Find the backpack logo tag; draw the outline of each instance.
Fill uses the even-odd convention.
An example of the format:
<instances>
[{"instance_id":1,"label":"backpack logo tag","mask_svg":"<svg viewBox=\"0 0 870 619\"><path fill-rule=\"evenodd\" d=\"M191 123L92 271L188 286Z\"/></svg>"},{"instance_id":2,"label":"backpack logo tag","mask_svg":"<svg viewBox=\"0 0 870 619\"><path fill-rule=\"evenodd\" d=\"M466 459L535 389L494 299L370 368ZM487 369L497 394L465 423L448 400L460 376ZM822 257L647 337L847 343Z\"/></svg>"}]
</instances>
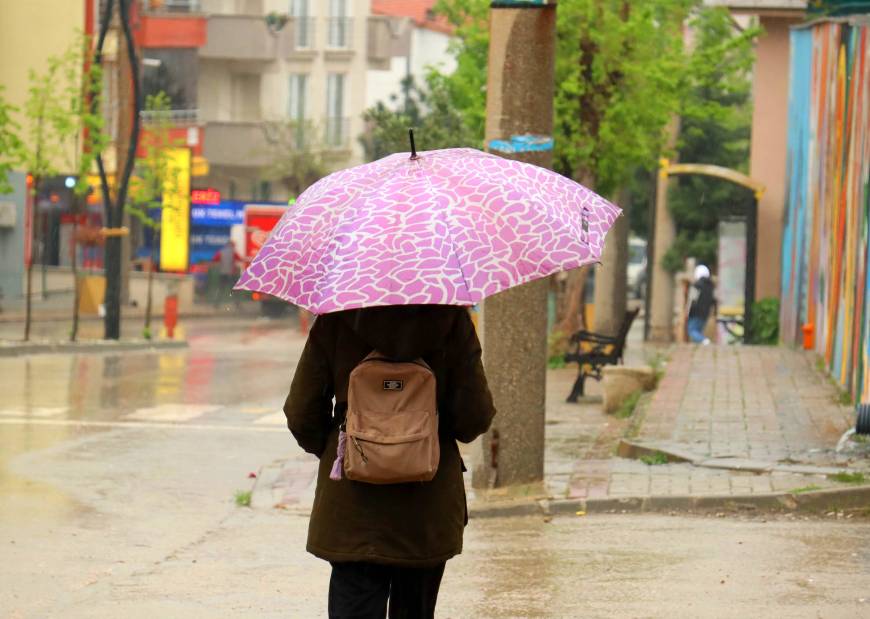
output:
<instances>
[{"instance_id":1,"label":"backpack logo tag","mask_svg":"<svg viewBox=\"0 0 870 619\"><path fill-rule=\"evenodd\" d=\"M383 390L390 391L403 391L403 380L383 380Z\"/></svg>"}]
</instances>

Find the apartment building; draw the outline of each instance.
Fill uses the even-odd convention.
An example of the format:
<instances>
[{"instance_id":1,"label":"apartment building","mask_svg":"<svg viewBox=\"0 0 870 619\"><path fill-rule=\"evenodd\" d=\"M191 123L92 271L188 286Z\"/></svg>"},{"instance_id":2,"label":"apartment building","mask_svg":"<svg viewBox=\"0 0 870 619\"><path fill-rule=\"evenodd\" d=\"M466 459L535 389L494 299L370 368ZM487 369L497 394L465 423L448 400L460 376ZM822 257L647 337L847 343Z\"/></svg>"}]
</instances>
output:
<instances>
[{"instance_id":1,"label":"apartment building","mask_svg":"<svg viewBox=\"0 0 870 619\"><path fill-rule=\"evenodd\" d=\"M297 146L325 151L327 165L335 169L362 162L362 150L356 138L363 132L362 113L365 108L367 67L372 63L382 63L390 45L377 45L377 38L389 37L389 31L370 21L370 0L144 0L142 7L143 72L147 89L168 91L173 102L173 122L184 131L190 145L200 150L208 169L206 175L194 178L194 185L213 188L229 199L282 200L292 196L273 171L276 154L287 146L283 133L296 127L299 132Z\"/></svg>"},{"instance_id":2,"label":"apartment building","mask_svg":"<svg viewBox=\"0 0 870 619\"><path fill-rule=\"evenodd\" d=\"M370 62L367 74L366 107L371 107L380 102L395 110L403 105L403 83L411 77L418 86L424 85L427 72L433 68L445 73L452 73L456 66L456 59L449 51L453 28L446 18L435 13L436 0L371 0L371 13L383 19L389 29L390 61L376 65Z\"/></svg>"}]
</instances>

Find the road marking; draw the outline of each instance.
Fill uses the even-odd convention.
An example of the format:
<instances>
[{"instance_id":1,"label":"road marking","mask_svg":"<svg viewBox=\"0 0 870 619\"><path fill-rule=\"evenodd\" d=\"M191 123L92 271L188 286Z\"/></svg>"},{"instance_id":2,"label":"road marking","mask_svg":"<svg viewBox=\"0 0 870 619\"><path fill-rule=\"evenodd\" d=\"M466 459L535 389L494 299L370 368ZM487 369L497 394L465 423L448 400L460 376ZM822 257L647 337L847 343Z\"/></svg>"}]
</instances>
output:
<instances>
[{"instance_id":1,"label":"road marking","mask_svg":"<svg viewBox=\"0 0 870 619\"><path fill-rule=\"evenodd\" d=\"M20 418L0 418L0 425L35 425L58 426L120 428L159 428L230 431L267 432L276 432L287 433L286 429L273 426L262 426L250 425L246 426L182 423L131 421L103 421L60 419L37 419L28 417Z\"/></svg>"},{"instance_id":2,"label":"road marking","mask_svg":"<svg viewBox=\"0 0 870 619\"><path fill-rule=\"evenodd\" d=\"M222 407L215 405L189 405L173 403L171 404L165 404L147 408L141 408L126 416L125 419L129 419L145 421L172 422L187 421L192 419L217 410Z\"/></svg>"},{"instance_id":3,"label":"road marking","mask_svg":"<svg viewBox=\"0 0 870 619\"><path fill-rule=\"evenodd\" d=\"M60 417L68 412L68 407L36 407L27 411L19 409L5 410L0 410L0 416L9 417L26 417L41 418Z\"/></svg>"},{"instance_id":4,"label":"road marking","mask_svg":"<svg viewBox=\"0 0 870 619\"><path fill-rule=\"evenodd\" d=\"M280 411L275 413L261 417L255 420L254 423L258 425L273 425L286 426L286 417L283 411Z\"/></svg>"}]
</instances>

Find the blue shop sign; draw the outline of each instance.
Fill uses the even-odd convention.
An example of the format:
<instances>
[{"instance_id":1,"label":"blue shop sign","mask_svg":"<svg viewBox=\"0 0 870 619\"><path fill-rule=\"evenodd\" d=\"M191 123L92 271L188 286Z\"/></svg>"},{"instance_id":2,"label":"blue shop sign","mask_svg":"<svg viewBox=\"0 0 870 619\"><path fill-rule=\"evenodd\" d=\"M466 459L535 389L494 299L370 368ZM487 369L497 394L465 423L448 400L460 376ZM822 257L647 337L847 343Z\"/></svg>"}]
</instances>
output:
<instances>
[{"instance_id":1,"label":"blue shop sign","mask_svg":"<svg viewBox=\"0 0 870 619\"><path fill-rule=\"evenodd\" d=\"M244 223L244 207L247 202L237 201L222 201L217 205L199 205L195 204L191 206L191 226L218 226L229 227L233 225Z\"/></svg>"}]
</instances>

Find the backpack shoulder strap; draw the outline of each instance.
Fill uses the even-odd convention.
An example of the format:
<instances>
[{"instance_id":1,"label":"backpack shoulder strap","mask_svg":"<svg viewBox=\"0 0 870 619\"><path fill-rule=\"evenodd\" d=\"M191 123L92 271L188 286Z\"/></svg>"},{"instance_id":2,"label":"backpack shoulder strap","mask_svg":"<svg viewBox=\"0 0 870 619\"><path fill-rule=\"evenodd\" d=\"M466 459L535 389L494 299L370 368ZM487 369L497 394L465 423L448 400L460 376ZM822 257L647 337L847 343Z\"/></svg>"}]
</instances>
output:
<instances>
[{"instance_id":1,"label":"backpack shoulder strap","mask_svg":"<svg viewBox=\"0 0 870 619\"><path fill-rule=\"evenodd\" d=\"M361 364L370 361L382 361L394 363L400 362L381 353L375 349L370 352L360 363ZM418 358L412 361L408 361L405 363L412 363L420 366L432 372L432 370L428 363L427 364L423 358Z\"/></svg>"}]
</instances>

